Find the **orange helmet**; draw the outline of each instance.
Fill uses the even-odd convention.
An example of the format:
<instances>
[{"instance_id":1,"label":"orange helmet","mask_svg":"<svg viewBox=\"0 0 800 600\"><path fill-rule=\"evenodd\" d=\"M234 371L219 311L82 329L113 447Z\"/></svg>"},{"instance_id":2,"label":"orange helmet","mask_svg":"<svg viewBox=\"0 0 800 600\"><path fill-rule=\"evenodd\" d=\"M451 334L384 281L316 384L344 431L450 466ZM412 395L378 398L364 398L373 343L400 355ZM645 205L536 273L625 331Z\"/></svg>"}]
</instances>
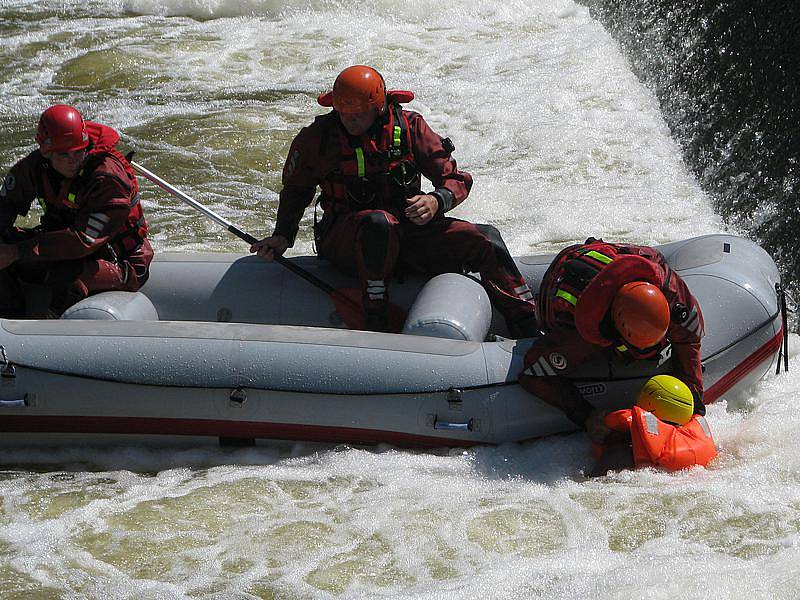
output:
<instances>
[{"instance_id":1,"label":"orange helmet","mask_svg":"<svg viewBox=\"0 0 800 600\"><path fill-rule=\"evenodd\" d=\"M340 73L334 83L332 94L332 105L339 113L364 113L373 108L378 108L379 112L383 110L386 100L386 89L384 80L380 73L371 67L360 65L355 65L347 68Z\"/></svg>"},{"instance_id":2,"label":"orange helmet","mask_svg":"<svg viewBox=\"0 0 800 600\"><path fill-rule=\"evenodd\" d=\"M664 295L657 286L643 281L635 281L624 285L617 292L611 305L612 317L617 329L625 341L640 349L648 348L661 342L665 336L670 322L670 312L669 305Z\"/></svg>"},{"instance_id":3,"label":"orange helmet","mask_svg":"<svg viewBox=\"0 0 800 600\"><path fill-rule=\"evenodd\" d=\"M70 106L61 104L52 106L44 111L40 118L35 139L43 153L65 152L83 149L89 145L89 139L83 118L78 110Z\"/></svg>"}]
</instances>

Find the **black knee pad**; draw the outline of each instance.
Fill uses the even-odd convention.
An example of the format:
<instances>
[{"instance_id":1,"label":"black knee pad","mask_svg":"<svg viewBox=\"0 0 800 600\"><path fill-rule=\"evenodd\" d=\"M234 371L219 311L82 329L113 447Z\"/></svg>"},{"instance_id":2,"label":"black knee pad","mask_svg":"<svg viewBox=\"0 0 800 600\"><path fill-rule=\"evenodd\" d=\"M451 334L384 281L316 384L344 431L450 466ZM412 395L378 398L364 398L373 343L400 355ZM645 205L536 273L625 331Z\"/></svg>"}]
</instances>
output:
<instances>
[{"instance_id":1,"label":"black knee pad","mask_svg":"<svg viewBox=\"0 0 800 600\"><path fill-rule=\"evenodd\" d=\"M386 259L392 226L386 213L379 211L374 211L363 217L360 222L358 235L365 265L369 271L379 272L383 269Z\"/></svg>"},{"instance_id":2,"label":"black knee pad","mask_svg":"<svg viewBox=\"0 0 800 600\"><path fill-rule=\"evenodd\" d=\"M499 263L502 266L508 271L515 274L519 274L519 271L498 229L492 225L486 224L475 224L478 230L487 237L492 246Z\"/></svg>"}]
</instances>

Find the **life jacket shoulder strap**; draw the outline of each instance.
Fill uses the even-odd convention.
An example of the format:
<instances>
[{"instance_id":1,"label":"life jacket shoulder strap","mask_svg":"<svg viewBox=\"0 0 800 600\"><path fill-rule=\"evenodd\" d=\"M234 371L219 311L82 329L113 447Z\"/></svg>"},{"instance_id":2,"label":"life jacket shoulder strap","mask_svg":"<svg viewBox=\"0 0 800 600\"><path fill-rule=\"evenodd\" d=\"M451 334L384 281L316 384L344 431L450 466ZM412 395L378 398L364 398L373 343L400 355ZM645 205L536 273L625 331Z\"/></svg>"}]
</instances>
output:
<instances>
[{"instance_id":1,"label":"life jacket shoulder strap","mask_svg":"<svg viewBox=\"0 0 800 600\"><path fill-rule=\"evenodd\" d=\"M380 131L374 139L356 138L349 136L337 125L336 129L339 140L339 155L336 170L328 175L322 185L322 195L321 204L325 210L338 210L336 206L346 207L351 197L352 189L360 189L360 183L374 176L388 176L396 166L401 165L407 177L418 177L417 171L413 168L414 162L411 133L408 117L399 104L391 102Z\"/></svg>"}]
</instances>

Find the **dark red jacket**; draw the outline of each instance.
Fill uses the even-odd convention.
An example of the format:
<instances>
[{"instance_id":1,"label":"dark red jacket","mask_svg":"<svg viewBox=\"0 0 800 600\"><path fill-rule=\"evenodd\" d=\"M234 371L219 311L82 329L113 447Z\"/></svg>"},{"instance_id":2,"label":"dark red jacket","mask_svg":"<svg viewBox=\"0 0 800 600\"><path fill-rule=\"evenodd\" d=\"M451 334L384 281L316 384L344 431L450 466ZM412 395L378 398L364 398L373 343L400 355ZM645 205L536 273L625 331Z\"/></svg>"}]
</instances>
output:
<instances>
[{"instance_id":1,"label":"dark red jacket","mask_svg":"<svg viewBox=\"0 0 800 600\"><path fill-rule=\"evenodd\" d=\"M378 123L370 131L359 139L347 135L336 112L332 111L316 118L314 122L301 130L292 143L283 171L283 187L281 191L274 235L283 235L293 244L303 212L311 203L318 187L326 190L341 173L343 159L343 142L352 146L367 146L369 142L385 146L387 141L379 139L386 134L382 121ZM429 127L421 115L403 109L401 113L408 125L408 135L410 139L410 155L419 172L431 181L439 198L442 214L459 204L468 196L472 183L471 174L459 170L455 160L451 157L452 147ZM333 210L331 203L320 202L324 210ZM378 197L374 208L390 199ZM391 104L382 119L388 119L393 108ZM384 190L377 188L378 196L385 195ZM338 206L337 210L350 208Z\"/></svg>"},{"instance_id":2,"label":"dark red jacket","mask_svg":"<svg viewBox=\"0 0 800 600\"><path fill-rule=\"evenodd\" d=\"M33 202L38 201L44 209L38 235L18 243L20 261L39 262L65 261L87 257L111 244L118 256L130 256L135 255L146 233L147 227L138 197L138 188L134 174L128 163L114 148L119 139L117 132L107 126L87 121L86 125L90 140L90 151L83 169L75 177L67 179L56 172L37 149L12 167L0 192L0 232L5 233L11 229L17 217L27 215Z\"/></svg>"},{"instance_id":3,"label":"dark red jacket","mask_svg":"<svg viewBox=\"0 0 800 600\"><path fill-rule=\"evenodd\" d=\"M703 393L700 353L701 339L704 333L700 307L683 280L672 270L658 251L650 247L594 242L567 247L554 260L544 277L539 291L538 306L540 326L545 333L526 354L524 370L519 381L528 390L546 401L563 409L573 421L582 425L592 407L566 378L577 366L602 352L615 351L635 359L656 355L660 348L641 353L631 349L621 352L616 348L623 345L614 328L609 312L616 291L630 281L648 281L661 289L668 301L672 316L666 338L671 345L674 375L686 383L699 403ZM576 304L567 299L571 296L577 298ZM560 289L568 293L557 294Z\"/></svg>"}]
</instances>

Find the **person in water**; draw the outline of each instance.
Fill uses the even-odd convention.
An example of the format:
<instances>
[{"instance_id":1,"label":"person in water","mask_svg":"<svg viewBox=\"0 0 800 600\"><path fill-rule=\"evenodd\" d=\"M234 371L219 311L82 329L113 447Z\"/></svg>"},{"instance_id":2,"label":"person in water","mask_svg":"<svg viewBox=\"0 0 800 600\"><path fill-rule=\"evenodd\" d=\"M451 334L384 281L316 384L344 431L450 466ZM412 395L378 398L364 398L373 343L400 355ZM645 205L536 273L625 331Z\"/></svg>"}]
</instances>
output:
<instances>
[{"instance_id":1,"label":"person in water","mask_svg":"<svg viewBox=\"0 0 800 600\"><path fill-rule=\"evenodd\" d=\"M147 279L153 251L147 237L147 225L139 199L137 181L129 161L115 148L120 136L111 127L85 120L77 109L67 105L55 105L44 111L40 117L36 138L38 148L16 163L5 178L0 193L0 314L6 317L43 318L57 316L74 303L94 293L110 290L137 290ZM31 228L15 227L16 218L28 214L34 200L44 209L38 226Z\"/></svg>"},{"instance_id":2,"label":"person in water","mask_svg":"<svg viewBox=\"0 0 800 600\"><path fill-rule=\"evenodd\" d=\"M537 334L533 296L495 229L445 216L468 197L473 181L470 174L459 169L452 156L454 145L433 131L420 114L401 108L415 97L411 91L387 91L382 75L370 66L356 65L343 70L334 81L333 89L317 98L320 105L334 109L300 131L292 143L284 167L276 223L272 235L252 245L251 250L268 261L282 255L294 243L301 217L320 187L319 203L324 215L314 228L318 254L344 271L358 275L362 288L366 328L383 332L397 327L388 320L389 283L398 266L431 275L449 272L478 272L493 303L504 316L512 337L525 337ZM433 191L421 191L422 175L433 183Z\"/></svg>"},{"instance_id":3,"label":"person in water","mask_svg":"<svg viewBox=\"0 0 800 600\"><path fill-rule=\"evenodd\" d=\"M597 461L589 473L590 477L605 475L610 470L629 468L654 467L669 471L682 470L696 465L707 466L717 455L716 447L706 418L694 412L694 398L690 389L680 380L669 375L658 375L649 379L640 390L633 408L618 410L605 415L604 422L610 431L603 443L593 445L593 455Z\"/></svg>"},{"instance_id":4,"label":"person in water","mask_svg":"<svg viewBox=\"0 0 800 600\"><path fill-rule=\"evenodd\" d=\"M519 381L524 388L546 402L563 410L569 419L588 432L593 442L602 443L610 429L605 421L603 411L596 411L567 376L580 364L599 355L616 354L624 360L658 359L670 347L674 375L688 386L693 398L693 413L705 415L700 350L705 328L700 307L683 280L669 266L662 254L652 247L608 243L590 237L585 243L567 247L558 254L543 277L537 300L539 324L544 334L527 351Z\"/></svg>"}]
</instances>

